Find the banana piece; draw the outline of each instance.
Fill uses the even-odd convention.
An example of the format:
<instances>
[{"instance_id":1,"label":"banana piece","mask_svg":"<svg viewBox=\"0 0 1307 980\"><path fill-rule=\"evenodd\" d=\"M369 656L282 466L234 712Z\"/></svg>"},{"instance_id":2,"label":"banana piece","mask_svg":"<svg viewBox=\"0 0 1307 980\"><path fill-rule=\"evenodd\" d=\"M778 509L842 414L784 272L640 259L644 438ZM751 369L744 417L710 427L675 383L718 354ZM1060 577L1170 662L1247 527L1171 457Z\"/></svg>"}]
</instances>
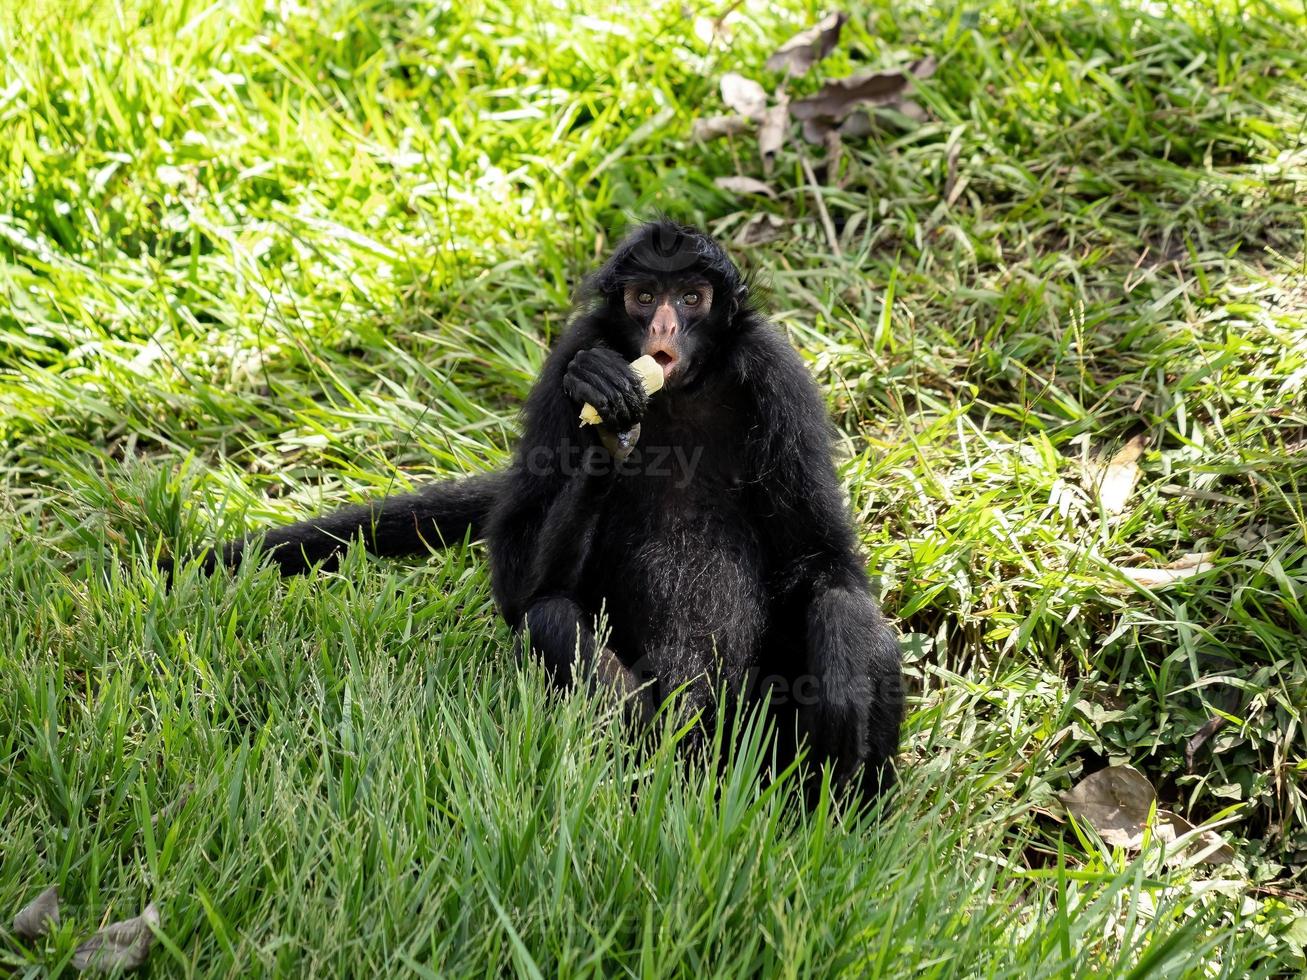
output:
<instances>
[{"instance_id":1,"label":"banana piece","mask_svg":"<svg viewBox=\"0 0 1307 980\"><path fill-rule=\"evenodd\" d=\"M661 389L665 383L662 368L652 356L644 355L632 362L630 366L639 377L646 394L651 395ZM603 421L597 410L590 404L586 402L580 413L580 421L582 425L598 425Z\"/></svg>"}]
</instances>

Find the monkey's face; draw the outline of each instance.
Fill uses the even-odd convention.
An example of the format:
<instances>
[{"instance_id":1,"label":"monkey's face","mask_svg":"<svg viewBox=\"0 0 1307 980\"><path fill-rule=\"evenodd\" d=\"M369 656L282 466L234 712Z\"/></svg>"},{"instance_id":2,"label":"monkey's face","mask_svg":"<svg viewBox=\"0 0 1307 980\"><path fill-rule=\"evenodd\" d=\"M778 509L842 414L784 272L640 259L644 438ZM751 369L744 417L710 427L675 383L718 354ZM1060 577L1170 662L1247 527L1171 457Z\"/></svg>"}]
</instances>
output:
<instances>
[{"instance_id":1,"label":"monkey's face","mask_svg":"<svg viewBox=\"0 0 1307 980\"><path fill-rule=\"evenodd\" d=\"M634 340L640 354L652 356L662 367L666 386L680 384L695 373L697 355L703 355L706 343L706 329L712 320L713 285L701 276L667 281L637 281L624 286L622 299L625 312L638 333Z\"/></svg>"}]
</instances>

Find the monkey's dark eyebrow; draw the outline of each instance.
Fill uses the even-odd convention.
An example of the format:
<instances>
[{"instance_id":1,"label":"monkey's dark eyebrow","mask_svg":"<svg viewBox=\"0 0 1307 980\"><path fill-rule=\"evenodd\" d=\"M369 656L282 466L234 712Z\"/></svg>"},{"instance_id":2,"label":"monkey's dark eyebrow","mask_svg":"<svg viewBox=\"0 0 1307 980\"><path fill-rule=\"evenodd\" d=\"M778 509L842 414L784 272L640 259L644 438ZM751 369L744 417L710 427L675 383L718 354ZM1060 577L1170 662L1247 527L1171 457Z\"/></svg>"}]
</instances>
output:
<instances>
[{"instance_id":1,"label":"monkey's dark eyebrow","mask_svg":"<svg viewBox=\"0 0 1307 980\"><path fill-rule=\"evenodd\" d=\"M687 279L675 280L668 283L666 289L671 292L702 291L711 291L713 287L710 281L700 277Z\"/></svg>"}]
</instances>

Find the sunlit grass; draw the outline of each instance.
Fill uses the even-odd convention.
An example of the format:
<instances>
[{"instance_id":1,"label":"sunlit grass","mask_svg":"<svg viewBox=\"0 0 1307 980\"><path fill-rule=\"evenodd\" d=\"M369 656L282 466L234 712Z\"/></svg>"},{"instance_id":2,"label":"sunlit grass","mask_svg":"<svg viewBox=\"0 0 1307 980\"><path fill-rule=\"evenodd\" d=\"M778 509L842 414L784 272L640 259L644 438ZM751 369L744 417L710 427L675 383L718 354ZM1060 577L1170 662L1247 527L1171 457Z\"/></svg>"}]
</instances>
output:
<instances>
[{"instance_id":1,"label":"sunlit grass","mask_svg":"<svg viewBox=\"0 0 1307 980\"><path fill-rule=\"evenodd\" d=\"M927 122L885 115L832 166L821 147L793 142L768 175L776 200L728 195L713 177L764 174L749 136L700 145L688 137L694 118L718 112L718 76L733 69L775 85L762 60L823 11L805 4L737 8L725 41L703 25L731 6L512 4L37 1L0 10L0 964L22 975L59 971L85 932L158 901L164 933L148 968L162 975L771 975L1259 975L1300 970L1307 854L1307 514L1307 284L1302 203L1307 199L1307 18L1301 8L1232 5L882 4L854 9L837 51L789 91L932 53L941 66L916 92ZM630 222L661 209L730 238L763 207L787 222L779 242L736 250L827 393L855 515L887 609L899 621L913 687L901 791L890 814L804 813L790 778L764 790L762 734L750 731L722 776L679 760L674 730L632 746L599 703L554 698L536 668L518 664L490 600L484 555L469 546L403 566L352 556L337 574L287 582L254 568L161 591L150 559L423 480L502 465L520 404L585 272ZM1087 828L1058 823L1054 793L1107 761L1138 766L1168 807L1198 823L1222 818L1235 864L1186 870L1108 848ZM1149 434L1141 481L1120 514L1103 513L1084 473L1138 431ZM63 894L65 926L33 947L5 932L16 909L53 882ZM1131 586L1118 568L1165 563L1191 551L1215 551L1215 569L1153 594ZM1216 716L1226 725L1187 760L1185 743Z\"/></svg>"}]
</instances>

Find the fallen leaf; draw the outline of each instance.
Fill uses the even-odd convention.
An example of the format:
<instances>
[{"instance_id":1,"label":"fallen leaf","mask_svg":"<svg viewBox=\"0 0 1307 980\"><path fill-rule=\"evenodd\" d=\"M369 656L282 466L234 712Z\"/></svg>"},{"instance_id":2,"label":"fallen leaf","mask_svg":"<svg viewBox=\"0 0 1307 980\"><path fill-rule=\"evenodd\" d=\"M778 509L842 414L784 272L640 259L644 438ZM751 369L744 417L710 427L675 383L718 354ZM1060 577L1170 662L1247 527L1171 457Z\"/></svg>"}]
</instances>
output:
<instances>
[{"instance_id":1,"label":"fallen leaf","mask_svg":"<svg viewBox=\"0 0 1307 980\"><path fill-rule=\"evenodd\" d=\"M151 821L152 829L157 833L161 824L167 824L174 820L185 806L194 790L194 784L189 782L183 785L177 797L152 816Z\"/></svg>"},{"instance_id":2,"label":"fallen leaf","mask_svg":"<svg viewBox=\"0 0 1307 980\"><path fill-rule=\"evenodd\" d=\"M1157 797L1152 785L1142 773L1130 766L1112 766L1097 771L1084 778L1070 790L1057 795L1072 816L1092 826L1108 844L1138 849L1142 842L1143 820Z\"/></svg>"},{"instance_id":3,"label":"fallen leaf","mask_svg":"<svg viewBox=\"0 0 1307 980\"><path fill-rule=\"evenodd\" d=\"M718 116L695 120L692 127L692 136L698 140L706 141L726 136L738 135L751 129L752 125L751 121L743 116Z\"/></svg>"},{"instance_id":4,"label":"fallen leaf","mask_svg":"<svg viewBox=\"0 0 1307 980\"><path fill-rule=\"evenodd\" d=\"M836 187L843 187L847 180L840 175L841 164L843 155L843 144L840 130L832 130L825 134L824 144L826 157L825 163L827 183L833 182Z\"/></svg>"},{"instance_id":5,"label":"fallen leaf","mask_svg":"<svg viewBox=\"0 0 1307 980\"><path fill-rule=\"evenodd\" d=\"M916 101L912 99L904 99L894 103L889 106L913 123L922 123L928 121L929 116L926 110Z\"/></svg>"},{"instance_id":6,"label":"fallen leaf","mask_svg":"<svg viewBox=\"0 0 1307 980\"><path fill-rule=\"evenodd\" d=\"M917 79L927 79L933 76L938 67L938 59L932 55L924 57L915 61L910 65L909 70L913 77Z\"/></svg>"},{"instance_id":7,"label":"fallen leaf","mask_svg":"<svg viewBox=\"0 0 1307 980\"><path fill-rule=\"evenodd\" d=\"M759 152L764 164L764 169L769 169L775 155L784 144L789 122L789 99L782 93L778 93L778 103L767 111L760 127L758 136Z\"/></svg>"},{"instance_id":8,"label":"fallen leaf","mask_svg":"<svg viewBox=\"0 0 1307 980\"><path fill-rule=\"evenodd\" d=\"M744 116L751 119L762 116L767 110L767 95L762 85L737 73L727 73L722 78L720 83L722 100L727 107Z\"/></svg>"},{"instance_id":9,"label":"fallen leaf","mask_svg":"<svg viewBox=\"0 0 1307 980\"><path fill-rule=\"evenodd\" d=\"M816 119L841 120L860 105L881 104L899 96L906 87L908 80L904 74L896 72L857 76L829 81L814 95L795 101L791 112L796 118L801 120Z\"/></svg>"},{"instance_id":10,"label":"fallen leaf","mask_svg":"<svg viewBox=\"0 0 1307 980\"><path fill-rule=\"evenodd\" d=\"M803 120L802 133L806 142L819 145L827 142L831 133L838 133L841 138L860 139L871 133L875 127L871 113L856 109L841 121L821 116ZM883 104L880 108L893 110L901 115L910 123L920 123L928 118L924 109L918 103L909 99L897 98Z\"/></svg>"},{"instance_id":11,"label":"fallen leaf","mask_svg":"<svg viewBox=\"0 0 1307 980\"><path fill-rule=\"evenodd\" d=\"M784 219L766 212L755 214L736 235L734 239L735 244L741 246L749 246L765 244L780 238L785 225Z\"/></svg>"},{"instance_id":12,"label":"fallen leaf","mask_svg":"<svg viewBox=\"0 0 1307 980\"><path fill-rule=\"evenodd\" d=\"M717 177L713 183L718 187L733 194L759 194L771 198L775 198L775 192L768 184L760 180L745 176Z\"/></svg>"},{"instance_id":13,"label":"fallen leaf","mask_svg":"<svg viewBox=\"0 0 1307 980\"><path fill-rule=\"evenodd\" d=\"M1092 492L1096 491L1101 508L1107 514L1120 513L1124 508L1141 474L1138 461L1148 443L1147 433L1140 433L1128 441L1105 465L1094 468L1086 474L1086 489Z\"/></svg>"},{"instance_id":14,"label":"fallen leaf","mask_svg":"<svg viewBox=\"0 0 1307 980\"><path fill-rule=\"evenodd\" d=\"M794 102L790 113L797 119L825 118L840 121L856 108L867 105L883 105L894 101L902 95L914 78L924 78L933 73L936 63L933 58L924 58L912 63L906 71L883 72L852 76L826 82L816 94Z\"/></svg>"},{"instance_id":15,"label":"fallen leaf","mask_svg":"<svg viewBox=\"0 0 1307 980\"><path fill-rule=\"evenodd\" d=\"M841 122L837 130L842 137L853 139L864 137L870 133L873 128L870 115L863 111L855 111Z\"/></svg>"},{"instance_id":16,"label":"fallen leaf","mask_svg":"<svg viewBox=\"0 0 1307 980\"><path fill-rule=\"evenodd\" d=\"M60 925L58 889L52 885L43 891L17 913L13 923L13 930L20 938L30 941L39 938Z\"/></svg>"},{"instance_id":17,"label":"fallen leaf","mask_svg":"<svg viewBox=\"0 0 1307 980\"><path fill-rule=\"evenodd\" d=\"M1168 810L1160 809L1156 811L1156 824L1153 829L1154 838L1162 840L1169 846L1187 835L1192 835L1193 840L1188 840L1182 848L1168 854L1168 863L1180 863L1185 862L1213 864L1223 864L1233 862L1235 855L1233 848L1214 830L1197 828L1184 818Z\"/></svg>"},{"instance_id":18,"label":"fallen leaf","mask_svg":"<svg viewBox=\"0 0 1307 980\"><path fill-rule=\"evenodd\" d=\"M835 121L822 117L814 117L803 121L801 128L802 135L805 141L811 144L819 145L824 144L827 134L836 130Z\"/></svg>"},{"instance_id":19,"label":"fallen leaf","mask_svg":"<svg viewBox=\"0 0 1307 980\"><path fill-rule=\"evenodd\" d=\"M778 71L788 68L793 74L803 74L814 64L828 55L838 41L841 30L848 17L844 12L838 11L828 15L812 27L797 34L787 41L768 58L765 65L768 70Z\"/></svg>"},{"instance_id":20,"label":"fallen leaf","mask_svg":"<svg viewBox=\"0 0 1307 980\"><path fill-rule=\"evenodd\" d=\"M1192 736L1186 741L1185 750L1186 770L1192 773L1195 768L1195 759L1198 752L1225 724L1225 718L1218 715L1211 718Z\"/></svg>"},{"instance_id":21,"label":"fallen leaf","mask_svg":"<svg viewBox=\"0 0 1307 980\"><path fill-rule=\"evenodd\" d=\"M703 15L695 17L693 24L693 31L696 37L706 45L710 46L719 40L725 44L729 42L734 32L735 25L741 20L741 16L736 8L736 3L721 16L714 18Z\"/></svg>"},{"instance_id":22,"label":"fallen leaf","mask_svg":"<svg viewBox=\"0 0 1307 980\"><path fill-rule=\"evenodd\" d=\"M960 143L955 139L950 142L946 158L946 177L944 187L944 195L946 206L952 207L961 191L961 187L958 182L958 164L961 148Z\"/></svg>"},{"instance_id":23,"label":"fallen leaf","mask_svg":"<svg viewBox=\"0 0 1307 980\"><path fill-rule=\"evenodd\" d=\"M1058 793L1058 797L1069 813L1079 821L1092 827L1107 844L1137 851L1142 847L1146 834L1168 845L1167 861L1205 862L1211 864L1227 863L1233 859L1234 852L1215 831L1197 829L1185 819L1166 809L1154 809L1157 799L1155 790L1147 778L1132 766L1111 766L1088 775L1069 791ZM1172 853L1170 846L1187 835L1193 838Z\"/></svg>"},{"instance_id":24,"label":"fallen leaf","mask_svg":"<svg viewBox=\"0 0 1307 980\"><path fill-rule=\"evenodd\" d=\"M156 938L152 928L159 928L160 916L155 903L150 903L139 916L106 926L78 946L74 952L72 963L78 971L96 970L105 972L134 969L144 963Z\"/></svg>"},{"instance_id":25,"label":"fallen leaf","mask_svg":"<svg viewBox=\"0 0 1307 980\"><path fill-rule=\"evenodd\" d=\"M1214 552L1198 552L1186 554L1173 562L1161 567L1127 567L1113 566L1122 574L1135 583L1145 588L1153 589L1166 587L1190 577L1209 570L1213 567Z\"/></svg>"}]
</instances>

